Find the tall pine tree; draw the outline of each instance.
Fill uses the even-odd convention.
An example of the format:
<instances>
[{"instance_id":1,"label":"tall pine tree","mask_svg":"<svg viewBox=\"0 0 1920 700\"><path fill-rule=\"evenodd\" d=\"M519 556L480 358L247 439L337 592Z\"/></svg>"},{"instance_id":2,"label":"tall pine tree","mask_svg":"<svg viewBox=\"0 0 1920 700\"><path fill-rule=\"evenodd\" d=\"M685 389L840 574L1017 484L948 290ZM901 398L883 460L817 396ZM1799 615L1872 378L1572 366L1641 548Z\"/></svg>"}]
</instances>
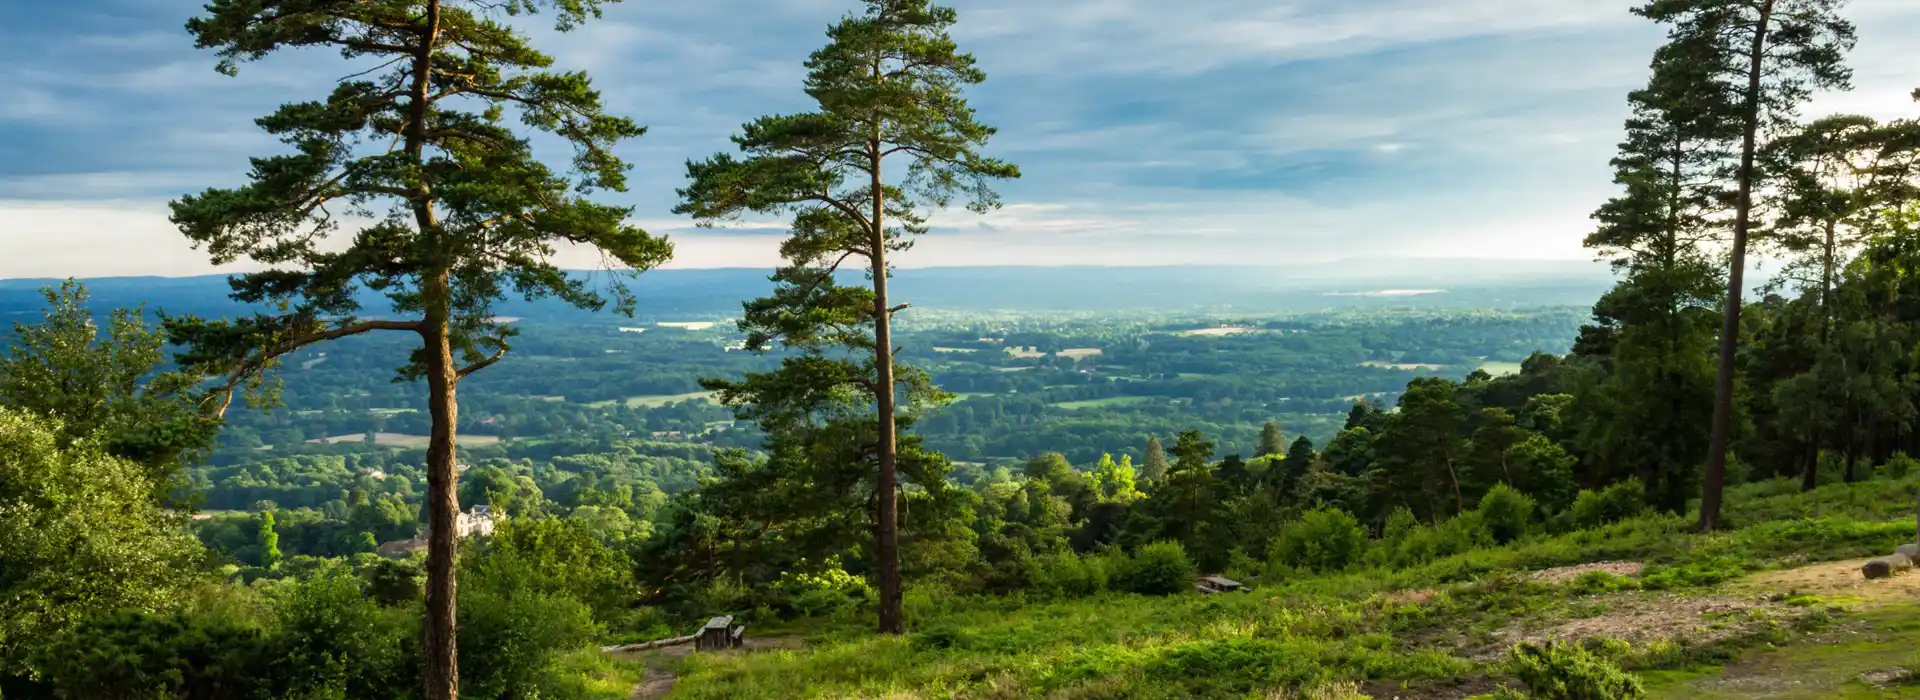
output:
<instances>
[{"instance_id":1,"label":"tall pine tree","mask_svg":"<svg viewBox=\"0 0 1920 700\"><path fill-rule=\"evenodd\" d=\"M1744 276L1749 243L1759 222L1756 194L1769 188L1764 171L1757 167L1763 137L1791 123L1800 107L1819 89L1847 89L1851 75L1843 60L1855 39L1852 25L1837 15L1844 0L1654 0L1634 10L1637 14L1669 27L1667 51L1675 53L1704 84L1693 92L1719 95L1728 108L1713 111L1738 142L1722 173L1732 192L1732 215L1713 411L1702 497L1700 528L1716 528L1733 426L1735 379L1740 339Z\"/></svg>"},{"instance_id":2,"label":"tall pine tree","mask_svg":"<svg viewBox=\"0 0 1920 700\"><path fill-rule=\"evenodd\" d=\"M1140 476L1146 482L1151 485L1157 486L1164 481L1169 469L1165 450L1156 435L1150 435L1144 450L1143 464Z\"/></svg>"},{"instance_id":3,"label":"tall pine tree","mask_svg":"<svg viewBox=\"0 0 1920 700\"><path fill-rule=\"evenodd\" d=\"M747 124L735 141L745 158L724 154L688 164L690 182L676 211L708 223L752 212L793 214L792 236L781 247L786 264L775 273L775 296L749 303L743 325L751 349L777 342L806 354L782 367L789 384L809 382L823 392L856 390L871 400L877 423L874 439L876 553L880 593L879 630L894 634L904 632L896 508L900 449L898 413L939 395L922 391L904 403L899 388L925 385L925 375L895 366L891 319L904 308L889 293L889 254L906 250L927 227L926 207L945 208L959 195L977 213L999 206L991 182L1019 176L1017 167L979 154L995 130L977 121L961 91L986 79L971 55L959 52L948 33L957 13L924 0L867 0L866 13L847 17L828 30L829 44L807 59L806 91L820 107L815 113L763 117ZM867 284L844 285L839 268L851 258L864 263ZM737 406L762 398L751 386L724 395ZM865 358L857 362L831 352L834 347Z\"/></svg>"},{"instance_id":4,"label":"tall pine tree","mask_svg":"<svg viewBox=\"0 0 1920 700\"><path fill-rule=\"evenodd\" d=\"M635 122L603 113L599 96L583 73L546 71L553 63L497 15L552 10L562 31L597 15L605 0L214 0L187 26L199 47L219 50L222 73L279 51L311 47L336 51L363 71L340 81L323 100L288 104L256 123L291 147L288 153L254 159L248 184L184 197L172 204L172 221L218 265L245 259L267 270L233 278L235 300L273 305L278 312L233 320L170 319L172 337L189 345L184 364L227 377L208 409L222 414L237 389L254 385L288 353L324 341L379 331L414 335L422 342L399 372L402 379L426 381L431 431L427 453L429 522L425 698L443 700L458 696L455 620L457 384L505 355L513 330L494 318L493 303L501 296L554 297L578 307L598 309L611 298L628 311L633 299L617 281L610 292L591 288L553 263L557 245L587 246L638 272L668 259L671 246L626 223L630 209L593 203L583 193L624 189L627 166L611 152L616 143L644 132ZM524 132L551 133L574 148L572 169L556 172L535 159ZM361 318L362 289L386 295L391 314ZM519 112L520 131L504 120L507 109ZM371 223L342 232L351 216ZM322 245L341 236L345 245Z\"/></svg>"}]
</instances>

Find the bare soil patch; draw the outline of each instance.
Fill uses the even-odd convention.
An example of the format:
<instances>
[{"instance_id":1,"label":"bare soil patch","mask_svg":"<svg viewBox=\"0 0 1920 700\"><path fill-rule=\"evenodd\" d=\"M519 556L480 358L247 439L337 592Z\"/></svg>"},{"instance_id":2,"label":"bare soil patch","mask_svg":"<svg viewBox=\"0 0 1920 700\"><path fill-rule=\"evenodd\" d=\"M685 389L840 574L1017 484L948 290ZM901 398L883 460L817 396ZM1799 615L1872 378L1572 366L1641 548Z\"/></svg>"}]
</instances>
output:
<instances>
[{"instance_id":1,"label":"bare soil patch","mask_svg":"<svg viewBox=\"0 0 1920 700\"><path fill-rule=\"evenodd\" d=\"M1600 562L1570 566L1558 567L1536 571L1529 576L1532 580L1544 583L1559 584L1570 582L1589 572L1600 571L1626 577L1637 577L1645 568L1645 564L1640 562L1614 561L1616 562Z\"/></svg>"},{"instance_id":2,"label":"bare soil patch","mask_svg":"<svg viewBox=\"0 0 1920 700\"><path fill-rule=\"evenodd\" d=\"M1541 619L1523 620L1493 633L1494 643L1475 651L1474 658L1495 659L1515 644L1523 642L1566 641L1600 637L1619 639L1637 644L1682 638L1701 644L1711 644L1742 636L1773 622L1794 619L1811 613L1807 610L1758 599L1744 599L1722 596L1684 596L1670 593L1630 591L1588 598L1578 610L1594 614L1569 619L1564 612Z\"/></svg>"},{"instance_id":3,"label":"bare soil patch","mask_svg":"<svg viewBox=\"0 0 1920 700\"><path fill-rule=\"evenodd\" d=\"M1814 564L1791 569L1757 574L1736 584L1739 590L1778 594L1803 594L1834 598L1844 602L1875 603L1908 602L1920 598L1920 571L1908 571L1889 578L1869 581L1863 577L1861 570L1867 558Z\"/></svg>"}]
</instances>

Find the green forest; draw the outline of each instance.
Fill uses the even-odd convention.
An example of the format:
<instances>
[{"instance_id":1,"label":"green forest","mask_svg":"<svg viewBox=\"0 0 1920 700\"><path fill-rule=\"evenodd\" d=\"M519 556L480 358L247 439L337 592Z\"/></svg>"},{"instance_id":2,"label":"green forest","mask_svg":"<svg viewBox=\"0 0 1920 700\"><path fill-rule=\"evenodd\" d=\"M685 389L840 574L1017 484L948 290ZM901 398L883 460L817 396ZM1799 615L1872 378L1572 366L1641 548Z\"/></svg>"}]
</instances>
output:
<instances>
[{"instance_id":1,"label":"green forest","mask_svg":"<svg viewBox=\"0 0 1920 700\"><path fill-rule=\"evenodd\" d=\"M1613 265L1614 285L1589 305L1408 303L1073 309L924 307L892 278L937 211L991 212L1021 166L1001 159L965 92L989 78L953 35L963 13L923 0L862 0L803 62L811 111L758 117L686 168L675 214L708 226L754 217L782 221L781 265L722 312L663 304L643 293L675 249L604 198L628 187L616 144L646 137L643 124L602 110L602 84L552 67L527 22L573 30L619 0L211 0L185 29L226 75L305 47L367 69L256 120L283 147L253 158L244 183L179 195L169 212L182 246L257 269L231 276L224 301L155 288L144 305L100 306L86 279L49 283L30 304L0 304L13 323L0 358L0 698L1475 698L1806 697L1920 697L1920 604L1913 572L1920 463L1920 121L1807 113L1816 95L1850 89L1855 29L1843 0L1649 0L1632 11L1664 32L1612 162L1615 194L1594 205L1586 248ZM722 615L745 627L740 649L688 652L687 633ZM554 262L560 247L599 250L610 268L588 274Z\"/></svg>"}]
</instances>

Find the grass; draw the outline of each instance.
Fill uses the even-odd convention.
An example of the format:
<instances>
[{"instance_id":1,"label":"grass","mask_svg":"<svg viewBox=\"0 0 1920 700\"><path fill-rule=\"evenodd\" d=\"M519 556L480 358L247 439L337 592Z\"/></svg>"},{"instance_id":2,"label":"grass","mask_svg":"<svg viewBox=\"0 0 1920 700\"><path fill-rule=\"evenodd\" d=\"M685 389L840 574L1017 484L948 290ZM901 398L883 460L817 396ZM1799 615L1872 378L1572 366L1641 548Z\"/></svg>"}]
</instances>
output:
<instances>
[{"instance_id":1,"label":"grass","mask_svg":"<svg viewBox=\"0 0 1920 700\"><path fill-rule=\"evenodd\" d=\"M962 348L942 347L936 346L932 348L935 353L974 353L979 352L979 348Z\"/></svg>"},{"instance_id":2,"label":"grass","mask_svg":"<svg viewBox=\"0 0 1920 700\"><path fill-rule=\"evenodd\" d=\"M1651 698L1658 700L1714 700L1761 697L1783 700L1865 699L1870 698L1920 697L1920 686L1899 682L1900 670L1913 669L1916 649L1920 649L1920 604L1904 602L1863 612L1834 627L1772 649L1762 650L1725 664L1642 674Z\"/></svg>"},{"instance_id":3,"label":"grass","mask_svg":"<svg viewBox=\"0 0 1920 700\"><path fill-rule=\"evenodd\" d=\"M607 407L623 402L629 408L655 408L684 401L695 400L710 400L713 392L693 392L684 394L666 395L645 395L629 397L623 400L594 402L588 405L599 407Z\"/></svg>"},{"instance_id":4,"label":"grass","mask_svg":"<svg viewBox=\"0 0 1920 700\"><path fill-rule=\"evenodd\" d=\"M1103 354L1103 350L1099 348L1074 348L1061 350L1056 353L1057 356L1075 360L1100 356Z\"/></svg>"},{"instance_id":5,"label":"grass","mask_svg":"<svg viewBox=\"0 0 1920 700\"><path fill-rule=\"evenodd\" d=\"M1821 588L1806 573L1845 577L1852 564L1807 565L1885 553L1914 535L1911 505L1920 479L1833 485L1803 495L1770 483L1729 488L1728 511L1743 529L1703 535L1690 532L1691 516L1649 515L1587 530L1524 538L1513 544L1403 562L1374 558L1374 565L1322 576L1270 569L1250 595L1150 597L1110 592L1075 599L958 595L934 583L909 589L907 616L913 628L905 637L873 636L866 617L791 623L809 635L805 652L692 655L686 662L672 698L1237 698L1294 697L1339 683L1352 683L1372 697L1465 697L1510 681L1499 656L1519 633L1591 626L1631 634L1634 619L1660 619L1665 603L1689 618L1668 621L1675 637L1616 644L1612 659L1646 679L1656 698L1785 698L1920 697L1920 686L1885 690L1860 679L1862 674L1913 664L1920 641L1920 603L1911 602L1920 578L1869 597L1843 583ZM1594 574L1546 584L1516 573L1614 559L1647 563L1639 578ZM1825 627L1838 601L1862 612ZM1694 639L1688 629L1719 631Z\"/></svg>"},{"instance_id":6,"label":"grass","mask_svg":"<svg viewBox=\"0 0 1920 700\"><path fill-rule=\"evenodd\" d=\"M1061 402L1053 403L1053 407L1069 410L1076 410L1092 408L1100 408L1127 405L1133 405L1152 401L1155 397L1137 396L1117 396L1097 399Z\"/></svg>"}]
</instances>

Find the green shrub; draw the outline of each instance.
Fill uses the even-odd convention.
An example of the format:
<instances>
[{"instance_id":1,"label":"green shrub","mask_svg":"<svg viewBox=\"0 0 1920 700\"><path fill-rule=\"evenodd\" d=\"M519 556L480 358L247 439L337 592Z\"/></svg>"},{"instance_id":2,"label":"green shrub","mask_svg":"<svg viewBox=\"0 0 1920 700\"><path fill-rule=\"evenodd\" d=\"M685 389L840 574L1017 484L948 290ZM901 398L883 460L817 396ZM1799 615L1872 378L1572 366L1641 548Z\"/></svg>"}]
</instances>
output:
<instances>
[{"instance_id":1,"label":"green shrub","mask_svg":"<svg viewBox=\"0 0 1920 700\"><path fill-rule=\"evenodd\" d=\"M1569 511L1569 519L1574 528L1589 529L1634 517L1646 510L1646 494L1644 485L1635 477L1608 486L1599 492L1584 490L1579 493Z\"/></svg>"},{"instance_id":2,"label":"green shrub","mask_svg":"<svg viewBox=\"0 0 1920 700\"><path fill-rule=\"evenodd\" d=\"M819 573L784 572L771 588L771 604L779 614L789 617L821 617L851 613L874 599L874 591L865 579L846 573L836 556L828 560Z\"/></svg>"},{"instance_id":3,"label":"green shrub","mask_svg":"<svg viewBox=\"0 0 1920 700\"><path fill-rule=\"evenodd\" d=\"M1382 540L1389 541L1395 541L1405 536L1420 526L1418 519L1409 508L1402 506L1392 511L1386 519L1382 531Z\"/></svg>"},{"instance_id":4,"label":"green shrub","mask_svg":"<svg viewBox=\"0 0 1920 700\"><path fill-rule=\"evenodd\" d=\"M1365 531L1356 519L1343 511L1331 508L1322 508L1306 512L1299 520L1284 527L1269 554L1269 562L1319 572L1344 570L1360 560L1368 544Z\"/></svg>"},{"instance_id":5,"label":"green shrub","mask_svg":"<svg viewBox=\"0 0 1920 700\"><path fill-rule=\"evenodd\" d=\"M1094 556L1084 557L1069 551L1055 553L1038 558L1032 573L1032 590L1040 595L1055 597L1076 597L1092 595L1106 590L1109 584L1109 575L1104 558Z\"/></svg>"},{"instance_id":6,"label":"green shrub","mask_svg":"<svg viewBox=\"0 0 1920 700\"><path fill-rule=\"evenodd\" d=\"M1493 545L1493 538L1482 515L1475 511L1469 511L1444 522L1436 529L1436 547L1439 556L1450 556Z\"/></svg>"},{"instance_id":7,"label":"green shrub","mask_svg":"<svg viewBox=\"0 0 1920 700\"><path fill-rule=\"evenodd\" d=\"M1507 661L1508 670L1525 684L1528 690L1527 697L1537 700L1627 700L1644 696L1644 691L1638 679L1604 658L1576 645L1550 642L1545 644L1522 643L1513 648Z\"/></svg>"},{"instance_id":8,"label":"green shrub","mask_svg":"<svg viewBox=\"0 0 1920 700\"><path fill-rule=\"evenodd\" d=\"M383 691L416 683L417 668L411 655L420 623L416 609L385 607L362 591L359 581L340 566L320 572L316 577L282 588L275 608L279 623L269 642L275 653L270 669L260 669L287 684L289 697L384 698Z\"/></svg>"},{"instance_id":9,"label":"green shrub","mask_svg":"<svg viewBox=\"0 0 1920 700\"><path fill-rule=\"evenodd\" d=\"M1914 472L1916 460L1902 451L1895 452L1882 468L1881 473L1884 477L1895 480L1904 480Z\"/></svg>"},{"instance_id":10,"label":"green shrub","mask_svg":"<svg viewBox=\"0 0 1920 700\"><path fill-rule=\"evenodd\" d=\"M1119 577L1119 583L1124 590L1149 595L1169 595L1191 590L1196 573L1194 565L1179 542L1161 541L1140 547L1129 561L1123 576Z\"/></svg>"},{"instance_id":11,"label":"green shrub","mask_svg":"<svg viewBox=\"0 0 1920 700\"><path fill-rule=\"evenodd\" d=\"M283 694L274 674L263 673L270 650L263 630L252 622L227 616L207 616L182 613L152 614L132 610L90 618L69 634L36 650L34 662L60 696L80 698L193 698L195 689L228 688L238 697L276 697Z\"/></svg>"},{"instance_id":12,"label":"green shrub","mask_svg":"<svg viewBox=\"0 0 1920 700\"><path fill-rule=\"evenodd\" d=\"M1506 544L1518 540L1530 530L1536 510L1535 500L1503 483L1496 485L1482 497L1476 510L1494 541L1499 544Z\"/></svg>"}]
</instances>

